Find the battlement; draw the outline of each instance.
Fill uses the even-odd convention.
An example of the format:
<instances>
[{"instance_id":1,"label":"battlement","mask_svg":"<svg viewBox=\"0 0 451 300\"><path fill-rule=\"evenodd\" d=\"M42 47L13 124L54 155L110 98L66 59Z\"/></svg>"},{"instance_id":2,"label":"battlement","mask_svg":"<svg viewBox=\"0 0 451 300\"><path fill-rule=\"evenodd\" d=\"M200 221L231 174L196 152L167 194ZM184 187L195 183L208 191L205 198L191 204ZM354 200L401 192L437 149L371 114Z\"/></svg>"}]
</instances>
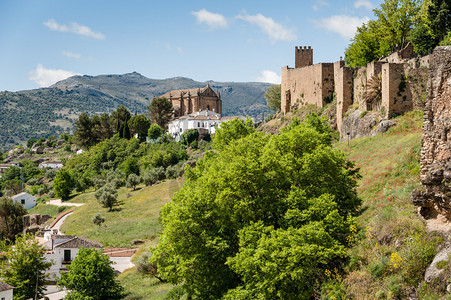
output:
<instances>
[{"instance_id":1,"label":"battlement","mask_svg":"<svg viewBox=\"0 0 451 300\"><path fill-rule=\"evenodd\" d=\"M309 46L303 46L305 47L300 46L296 46L295 49L295 68L299 68L308 66L313 65L313 49Z\"/></svg>"}]
</instances>

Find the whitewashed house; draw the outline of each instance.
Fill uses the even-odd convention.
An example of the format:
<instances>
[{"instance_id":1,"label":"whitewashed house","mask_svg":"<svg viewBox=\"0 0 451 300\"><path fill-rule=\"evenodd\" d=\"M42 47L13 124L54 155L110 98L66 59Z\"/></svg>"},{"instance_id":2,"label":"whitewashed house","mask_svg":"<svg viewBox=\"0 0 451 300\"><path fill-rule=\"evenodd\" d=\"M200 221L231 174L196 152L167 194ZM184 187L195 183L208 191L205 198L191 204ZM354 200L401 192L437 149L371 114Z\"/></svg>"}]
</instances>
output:
<instances>
[{"instance_id":1,"label":"whitewashed house","mask_svg":"<svg viewBox=\"0 0 451 300\"><path fill-rule=\"evenodd\" d=\"M64 166L63 165L62 162L58 160L53 160L55 161L46 161L39 164L39 168L43 169L43 168L60 169Z\"/></svg>"},{"instance_id":2,"label":"whitewashed house","mask_svg":"<svg viewBox=\"0 0 451 300\"><path fill-rule=\"evenodd\" d=\"M21 192L23 193L20 193L11 197L13 201L16 201L20 203L28 210L36 206L36 199L38 199L34 196L25 192Z\"/></svg>"},{"instance_id":3,"label":"whitewashed house","mask_svg":"<svg viewBox=\"0 0 451 300\"><path fill-rule=\"evenodd\" d=\"M14 287L2 282L0 282L0 300L13 300L13 291Z\"/></svg>"},{"instance_id":4,"label":"whitewashed house","mask_svg":"<svg viewBox=\"0 0 451 300\"><path fill-rule=\"evenodd\" d=\"M103 248L103 245L97 242L87 239L82 238L72 235L47 235L47 234L43 236L47 241L44 245L48 250L45 254L46 261L51 261L54 263L46 273L50 274L51 279L54 279L60 275L61 271L66 271L68 266L75 258L78 253L79 248L94 248L98 249Z\"/></svg>"},{"instance_id":5,"label":"whitewashed house","mask_svg":"<svg viewBox=\"0 0 451 300\"><path fill-rule=\"evenodd\" d=\"M209 110L205 110L186 115L185 115L171 121L168 125L168 132L176 141L180 141L181 135L186 131L192 129L201 129L206 130L209 134L213 135L222 122L226 122L233 119L239 118L244 120L245 118L241 116L229 117L223 117L218 113Z\"/></svg>"}]
</instances>

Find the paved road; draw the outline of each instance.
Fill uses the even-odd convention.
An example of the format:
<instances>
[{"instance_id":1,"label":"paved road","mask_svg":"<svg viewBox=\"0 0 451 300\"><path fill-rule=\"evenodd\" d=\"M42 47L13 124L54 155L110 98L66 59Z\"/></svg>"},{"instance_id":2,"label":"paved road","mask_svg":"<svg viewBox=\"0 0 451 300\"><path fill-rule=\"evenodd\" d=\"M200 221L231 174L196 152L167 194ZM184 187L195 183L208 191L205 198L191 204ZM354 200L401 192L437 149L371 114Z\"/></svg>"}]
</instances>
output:
<instances>
[{"instance_id":1,"label":"paved road","mask_svg":"<svg viewBox=\"0 0 451 300\"><path fill-rule=\"evenodd\" d=\"M56 286L57 285L50 285L46 286L46 289L44 293L49 299L50 300L58 300L62 299L66 296L67 292L65 291L59 291Z\"/></svg>"},{"instance_id":2,"label":"paved road","mask_svg":"<svg viewBox=\"0 0 451 300\"><path fill-rule=\"evenodd\" d=\"M74 206L78 207L84 205L84 203L78 203L62 202L62 200L61 199L57 199L55 200L51 200L45 203L48 204L58 206Z\"/></svg>"},{"instance_id":3,"label":"paved road","mask_svg":"<svg viewBox=\"0 0 451 300\"><path fill-rule=\"evenodd\" d=\"M110 257L111 262L115 262L115 264L112 264L113 269L120 273L124 272L125 270L131 268L135 266L131 261L131 257Z\"/></svg>"},{"instance_id":4,"label":"paved road","mask_svg":"<svg viewBox=\"0 0 451 300\"><path fill-rule=\"evenodd\" d=\"M58 234L63 234L60 230L60 228L62 225L64 221L67 217L68 216L74 212L71 212L69 213L64 216L59 220L55 223L55 225L51 228L49 229L58 229Z\"/></svg>"}]
</instances>

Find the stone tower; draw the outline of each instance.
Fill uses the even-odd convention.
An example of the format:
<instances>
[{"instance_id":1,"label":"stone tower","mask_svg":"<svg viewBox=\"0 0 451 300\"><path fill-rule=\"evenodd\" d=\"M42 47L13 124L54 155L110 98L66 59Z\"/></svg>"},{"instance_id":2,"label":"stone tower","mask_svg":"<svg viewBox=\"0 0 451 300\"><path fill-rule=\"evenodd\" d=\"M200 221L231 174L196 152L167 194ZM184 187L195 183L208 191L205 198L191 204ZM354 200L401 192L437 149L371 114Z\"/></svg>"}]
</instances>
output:
<instances>
[{"instance_id":1,"label":"stone tower","mask_svg":"<svg viewBox=\"0 0 451 300\"><path fill-rule=\"evenodd\" d=\"M297 47L296 45L295 50L295 68L299 68L308 66L313 65L313 50L310 46L306 47L308 46L301 47L303 46Z\"/></svg>"}]
</instances>

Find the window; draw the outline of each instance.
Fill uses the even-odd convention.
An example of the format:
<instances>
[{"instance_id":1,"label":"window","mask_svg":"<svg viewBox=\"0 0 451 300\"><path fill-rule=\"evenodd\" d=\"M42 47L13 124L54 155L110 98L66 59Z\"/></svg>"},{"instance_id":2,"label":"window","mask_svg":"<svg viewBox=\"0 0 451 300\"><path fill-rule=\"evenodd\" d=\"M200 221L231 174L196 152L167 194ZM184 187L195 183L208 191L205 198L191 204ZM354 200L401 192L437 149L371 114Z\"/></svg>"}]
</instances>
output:
<instances>
[{"instance_id":1,"label":"window","mask_svg":"<svg viewBox=\"0 0 451 300\"><path fill-rule=\"evenodd\" d=\"M198 126L196 127L200 127L200 122L198 122Z\"/></svg>"},{"instance_id":2,"label":"window","mask_svg":"<svg viewBox=\"0 0 451 300\"><path fill-rule=\"evenodd\" d=\"M25 199L21 199L21 204L24 205L25 205Z\"/></svg>"},{"instance_id":3,"label":"window","mask_svg":"<svg viewBox=\"0 0 451 300\"><path fill-rule=\"evenodd\" d=\"M71 250L64 250L64 261L68 261L67 262L71 261Z\"/></svg>"},{"instance_id":4,"label":"window","mask_svg":"<svg viewBox=\"0 0 451 300\"><path fill-rule=\"evenodd\" d=\"M1 300L5 300L5 297L2 297Z\"/></svg>"}]
</instances>

